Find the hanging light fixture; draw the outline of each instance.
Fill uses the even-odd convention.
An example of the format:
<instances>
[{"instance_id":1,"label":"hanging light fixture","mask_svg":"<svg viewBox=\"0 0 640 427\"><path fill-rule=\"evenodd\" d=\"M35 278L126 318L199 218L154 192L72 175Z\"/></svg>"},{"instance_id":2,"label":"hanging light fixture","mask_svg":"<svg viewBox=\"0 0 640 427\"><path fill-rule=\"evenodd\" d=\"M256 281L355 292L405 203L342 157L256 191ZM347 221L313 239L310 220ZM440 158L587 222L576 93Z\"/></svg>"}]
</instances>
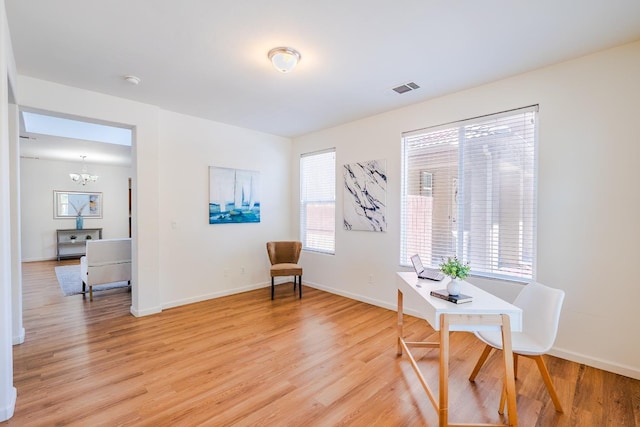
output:
<instances>
[{"instance_id":1,"label":"hanging light fixture","mask_svg":"<svg viewBox=\"0 0 640 427\"><path fill-rule=\"evenodd\" d=\"M69 175L72 181L85 186L88 182L94 182L98 180L98 176L89 174L87 168L85 161L86 156L81 156L83 164L82 169L80 173L70 173Z\"/></svg>"},{"instance_id":2,"label":"hanging light fixture","mask_svg":"<svg viewBox=\"0 0 640 427\"><path fill-rule=\"evenodd\" d=\"M300 60L301 56L299 52L293 48L287 47L277 47L270 50L268 54L268 57L271 61L274 67L279 71L283 73L287 73L292 71Z\"/></svg>"}]
</instances>

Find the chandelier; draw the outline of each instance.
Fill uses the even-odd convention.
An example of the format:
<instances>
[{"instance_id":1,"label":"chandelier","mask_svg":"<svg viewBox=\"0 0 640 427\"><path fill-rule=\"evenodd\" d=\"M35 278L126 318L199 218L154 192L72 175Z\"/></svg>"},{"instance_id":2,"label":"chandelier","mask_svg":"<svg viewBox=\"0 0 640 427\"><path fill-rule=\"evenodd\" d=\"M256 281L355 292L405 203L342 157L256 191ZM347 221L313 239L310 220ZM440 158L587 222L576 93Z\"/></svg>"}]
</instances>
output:
<instances>
[{"instance_id":1,"label":"chandelier","mask_svg":"<svg viewBox=\"0 0 640 427\"><path fill-rule=\"evenodd\" d=\"M81 156L83 164L82 169L80 173L70 173L69 175L72 181L85 186L88 182L94 182L98 180L98 176L89 174L87 168L85 161L86 156Z\"/></svg>"}]
</instances>

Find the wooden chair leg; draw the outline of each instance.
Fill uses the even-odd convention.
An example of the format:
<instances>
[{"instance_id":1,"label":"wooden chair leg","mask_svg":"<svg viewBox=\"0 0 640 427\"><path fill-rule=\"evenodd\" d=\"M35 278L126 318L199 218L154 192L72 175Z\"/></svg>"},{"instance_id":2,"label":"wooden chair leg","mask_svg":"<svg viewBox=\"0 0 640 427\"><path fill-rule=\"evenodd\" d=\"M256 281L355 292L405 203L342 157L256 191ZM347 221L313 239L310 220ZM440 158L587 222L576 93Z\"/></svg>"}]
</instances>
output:
<instances>
[{"instance_id":1,"label":"wooden chair leg","mask_svg":"<svg viewBox=\"0 0 640 427\"><path fill-rule=\"evenodd\" d=\"M92 286L89 286L90 300L91 301L93 301L93 293Z\"/></svg>"},{"instance_id":2,"label":"wooden chair leg","mask_svg":"<svg viewBox=\"0 0 640 427\"><path fill-rule=\"evenodd\" d=\"M272 275L271 280L271 300L275 299L274 298L274 278Z\"/></svg>"},{"instance_id":3,"label":"wooden chair leg","mask_svg":"<svg viewBox=\"0 0 640 427\"><path fill-rule=\"evenodd\" d=\"M486 345L485 349L484 349L471 374L469 378L469 381L474 381L481 368L485 362L489 355L493 347L489 345Z\"/></svg>"},{"instance_id":4,"label":"wooden chair leg","mask_svg":"<svg viewBox=\"0 0 640 427\"><path fill-rule=\"evenodd\" d=\"M298 275L299 289L299 297L301 300L302 296L302 275L300 275L299 277Z\"/></svg>"},{"instance_id":5,"label":"wooden chair leg","mask_svg":"<svg viewBox=\"0 0 640 427\"><path fill-rule=\"evenodd\" d=\"M556 391L545 363L541 354L537 356L530 356L535 360L552 400L557 412L563 413L562 406Z\"/></svg>"},{"instance_id":6,"label":"wooden chair leg","mask_svg":"<svg viewBox=\"0 0 640 427\"><path fill-rule=\"evenodd\" d=\"M84 281L82 281L82 296L84 300L86 297L86 285Z\"/></svg>"},{"instance_id":7,"label":"wooden chair leg","mask_svg":"<svg viewBox=\"0 0 640 427\"><path fill-rule=\"evenodd\" d=\"M296 289L296 288L297 282L296 284L297 276L294 275L294 285L293 289L295 293Z\"/></svg>"},{"instance_id":8,"label":"wooden chair leg","mask_svg":"<svg viewBox=\"0 0 640 427\"><path fill-rule=\"evenodd\" d=\"M506 388L503 384L503 388L498 412L501 415L505 414L504 413L504 409L506 401L507 396L506 389ZM518 355L515 353L513 353L514 369L514 381L517 377Z\"/></svg>"},{"instance_id":9,"label":"wooden chair leg","mask_svg":"<svg viewBox=\"0 0 640 427\"><path fill-rule=\"evenodd\" d=\"M546 386L557 412L563 413L562 406L554 386L553 386L550 375L547 368L542 356L538 355L539 356L525 356L535 360L544 382ZM504 413L504 407L506 399L506 391L503 386L502 396L501 396L499 413L502 414ZM517 359L517 356L514 352L514 363ZM514 365L514 371L517 372L517 370Z\"/></svg>"}]
</instances>

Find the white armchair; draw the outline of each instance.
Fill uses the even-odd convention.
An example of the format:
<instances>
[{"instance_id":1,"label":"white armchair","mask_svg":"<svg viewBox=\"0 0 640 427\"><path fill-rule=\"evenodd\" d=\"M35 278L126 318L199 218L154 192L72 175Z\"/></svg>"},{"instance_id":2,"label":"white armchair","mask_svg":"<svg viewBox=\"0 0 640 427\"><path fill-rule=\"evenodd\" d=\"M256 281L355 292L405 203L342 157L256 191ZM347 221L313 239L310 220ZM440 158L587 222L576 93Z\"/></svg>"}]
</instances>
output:
<instances>
[{"instance_id":1,"label":"white armchair","mask_svg":"<svg viewBox=\"0 0 640 427\"><path fill-rule=\"evenodd\" d=\"M93 299L93 286L124 281L131 281L131 238L121 238L119 239L111 239L89 240L86 243L86 255L80 259L81 265L81 277L83 284L83 294L88 286L91 302Z\"/></svg>"}]
</instances>

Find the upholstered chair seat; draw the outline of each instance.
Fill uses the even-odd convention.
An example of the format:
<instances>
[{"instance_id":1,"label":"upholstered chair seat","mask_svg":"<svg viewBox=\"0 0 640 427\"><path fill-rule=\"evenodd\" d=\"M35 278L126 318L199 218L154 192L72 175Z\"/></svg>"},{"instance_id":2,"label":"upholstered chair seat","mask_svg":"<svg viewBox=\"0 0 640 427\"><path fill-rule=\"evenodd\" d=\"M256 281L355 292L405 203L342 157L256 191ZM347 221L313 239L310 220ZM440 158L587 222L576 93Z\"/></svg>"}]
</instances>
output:
<instances>
[{"instance_id":1,"label":"upholstered chair seat","mask_svg":"<svg viewBox=\"0 0 640 427\"><path fill-rule=\"evenodd\" d=\"M271 281L271 299L274 300L275 285L274 278L284 276L294 276L294 292L299 284L299 298L302 298L302 279L303 269L298 263L302 247L302 243L298 241L273 241L266 244L268 254L271 265L270 271Z\"/></svg>"},{"instance_id":2,"label":"upholstered chair seat","mask_svg":"<svg viewBox=\"0 0 640 427\"><path fill-rule=\"evenodd\" d=\"M93 286L124 281L131 281L132 244L130 238L119 238L117 239L110 239L88 240L86 243L86 254L80 260L82 287L84 297L87 286L89 289L90 301L93 301Z\"/></svg>"}]
</instances>

